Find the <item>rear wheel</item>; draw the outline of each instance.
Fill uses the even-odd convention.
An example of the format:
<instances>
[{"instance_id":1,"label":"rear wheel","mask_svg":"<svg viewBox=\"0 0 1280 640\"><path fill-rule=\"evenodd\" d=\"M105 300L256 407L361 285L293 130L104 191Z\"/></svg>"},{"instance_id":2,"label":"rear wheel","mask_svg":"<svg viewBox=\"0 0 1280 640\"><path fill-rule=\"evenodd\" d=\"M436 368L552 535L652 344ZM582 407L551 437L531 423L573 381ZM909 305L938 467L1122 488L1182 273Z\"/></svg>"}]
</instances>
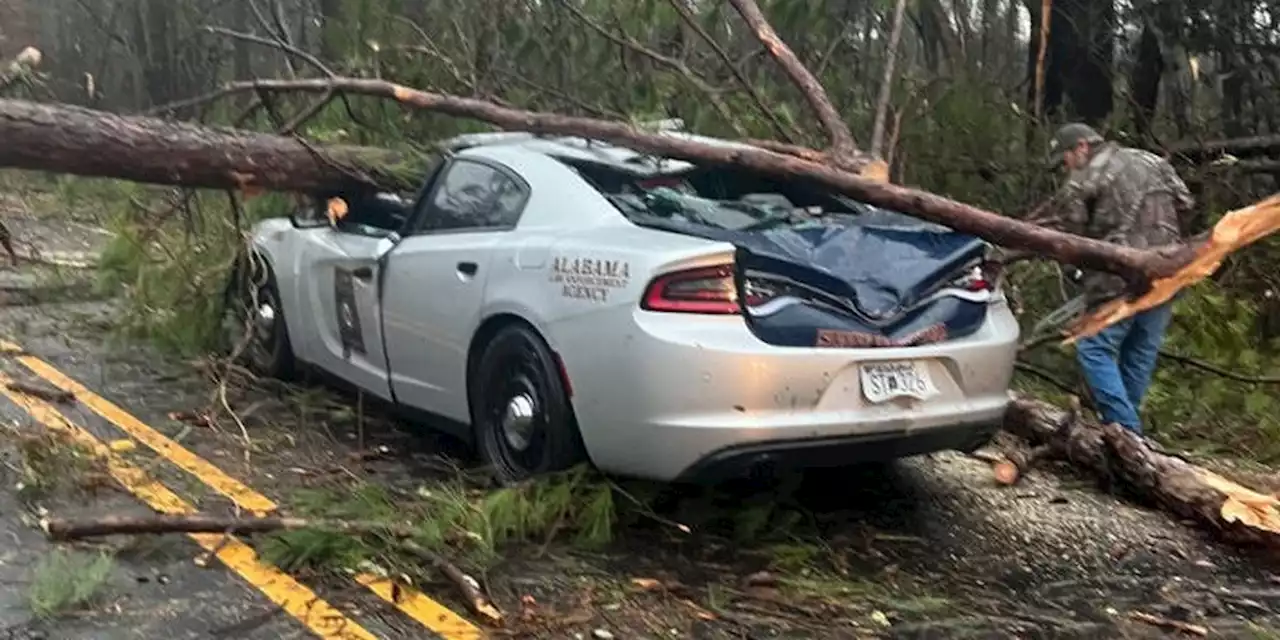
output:
<instances>
[{"instance_id":1,"label":"rear wheel","mask_svg":"<svg viewBox=\"0 0 1280 640\"><path fill-rule=\"evenodd\" d=\"M243 259L234 271L227 293L227 308L223 318L224 344L239 361L261 374L287 380L294 376L296 364L283 314L279 293L272 268L259 255L252 259Z\"/></svg>"},{"instance_id":2,"label":"rear wheel","mask_svg":"<svg viewBox=\"0 0 1280 640\"><path fill-rule=\"evenodd\" d=\"M586 460L586 454L554 355L541 337L530 328L516 323L500 329L485 347L475 371L470 389L472 422L480 452L500 483L509 484L542 474L567 469Z\"/></svg>"}]
</instances>

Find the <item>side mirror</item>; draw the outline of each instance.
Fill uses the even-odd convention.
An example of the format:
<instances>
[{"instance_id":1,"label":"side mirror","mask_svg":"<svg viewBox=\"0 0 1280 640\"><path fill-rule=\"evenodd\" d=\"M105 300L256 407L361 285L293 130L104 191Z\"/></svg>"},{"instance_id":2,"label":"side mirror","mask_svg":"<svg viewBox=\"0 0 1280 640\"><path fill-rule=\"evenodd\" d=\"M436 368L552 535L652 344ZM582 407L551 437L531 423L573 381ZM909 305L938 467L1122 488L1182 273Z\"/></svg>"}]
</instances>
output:
<instances>
[{"instance_id":1,"label":"side mirror","mask_svg":"<svg viewBox=\"0 0 1280 640\"><path fill-rule=\"evenodd\" d=\"M305 212L301 212L295 211L289 215L289 219L293 227L301 229L314 228L328 225L328 220L305 215Z\"/></svg>"},{"instance_id":2,"label":"side mirror","mask_svg":"<svg viewBox=\"0 0 1280 640\"><path fill-rule=\"evenodd\" d=\"M347 203L342 198L332 198L324 203L323 208L308 210L294 210L289 217L291 224L296 228L317 228L325 226L336 228L337 222L347 214Z\"/></svg>"}]
</instances>

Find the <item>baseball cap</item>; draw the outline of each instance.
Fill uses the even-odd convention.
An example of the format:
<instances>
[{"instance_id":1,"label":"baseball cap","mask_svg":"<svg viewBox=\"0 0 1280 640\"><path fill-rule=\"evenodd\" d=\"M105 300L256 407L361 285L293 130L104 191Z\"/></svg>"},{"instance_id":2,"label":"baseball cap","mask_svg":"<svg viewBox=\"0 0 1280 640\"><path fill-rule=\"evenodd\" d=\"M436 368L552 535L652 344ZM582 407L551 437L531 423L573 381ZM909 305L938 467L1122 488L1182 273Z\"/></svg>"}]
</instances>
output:
<instances>
[{"instance_id":1,"label":"baseball cap","mask_svg":"<svg viewBox=\"0 0 1280 640\"><path fill-rule=\"evenodd\" d=\"M1066 151L1073 148L1083 141L1091 143L1101 142L1105 139L1093 128L1083 123L1070 123L1058 128L1050 142L1050 151L1046 162L1049 167L1053 168L1061 165Z\"/></svg>"}]
</instances>

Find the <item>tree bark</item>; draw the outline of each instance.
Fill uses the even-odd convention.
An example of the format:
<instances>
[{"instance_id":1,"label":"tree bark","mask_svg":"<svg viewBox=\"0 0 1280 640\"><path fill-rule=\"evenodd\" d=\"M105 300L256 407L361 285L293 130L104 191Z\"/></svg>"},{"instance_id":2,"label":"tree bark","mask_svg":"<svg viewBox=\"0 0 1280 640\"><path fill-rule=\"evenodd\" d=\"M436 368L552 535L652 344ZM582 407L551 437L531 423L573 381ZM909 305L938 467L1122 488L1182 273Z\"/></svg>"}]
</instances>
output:
<instances>
[{"instance_id":1,"label":"tree bark","mask_svg":"<svg viewBox=\"0 0 1280 640\"><path fill-rule=\"evenodd\" d=\"M0 166L113 178L164 185L249 190L263 189L305 192L335 192L362 185L377 184L399 189L417 189L421 159L380 149L351 146L312 146L294 138L213 128L153 118L127 117L72 106L39 104L25 101L0 99Z\"/></svg>"},{"instance_id":2,"label":"tree bark","mask_svg":"<svg viewBox=\"0 0 1280 640\"><path fill-rule=\"evenodd\" d=\"M1194 521L1234 543L1274 548L1280 545L1280 500L1273 496L1258 493L1174 455L1161 450L1149 441L1116 425L1100 425L1084 421L1074 412L1065 411L1048 403L1019 398L1012 405L1004 421L1006 430L1035 444L1047 446L1052 454L1153 501L1174 514Z\"/></svg>"}]
</instances>

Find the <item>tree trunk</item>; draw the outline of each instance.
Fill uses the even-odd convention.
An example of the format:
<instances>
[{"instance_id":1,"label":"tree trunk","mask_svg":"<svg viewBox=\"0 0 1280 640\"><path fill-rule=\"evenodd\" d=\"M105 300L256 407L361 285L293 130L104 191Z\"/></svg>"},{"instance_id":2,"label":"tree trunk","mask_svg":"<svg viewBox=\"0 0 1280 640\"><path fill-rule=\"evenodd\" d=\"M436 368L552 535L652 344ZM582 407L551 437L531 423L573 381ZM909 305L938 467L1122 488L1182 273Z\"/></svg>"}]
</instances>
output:
<instances>
[{"instance_id":1,"label":"tree trunk","mask_svg":"<svg viewBox=\"0 0 1280 640\"><path fill-rule=\"evenodd\" d=\"M217 129L158 119L119 116L83 108L0 99L0 166L114 178L165 185L214 188L259 189L327 193L374 182L395 188L416 189L421 178L421 159L377 149L349 146L313 146L289 137Z\"/></svg>"},{"instance_id":2,"label":"tree trunk","mask_svg":"<svg viewBox=\"0 0 1280 640\"><path fill-rule=\"evenodd\" d=\"M1114 0L1056 0L1052 5L1042 110L1043 115L1051 119L1063 113L1064 98L1070 98L1070 104L1064 115L1070 118L1082 120L1095 126L1101 124L1111 113L1113 101L1111 66L1114 55L1112 51L1116 18Z\"/></svg>"},{"instance_id":3,"label":"tree trunk","mask_svg":"<svg viewBox=\"0 0 1280 640\"><path fill-rule=\"evenodd\" d=\"M319 11L321 20L320 31L320 54L326 63L337 64L343 62L343 45L341 20L342 16L342 0L319 0Z\"/></svg>"},{"instance_id":4,"label":"tree trunk","mask_svg":"<svg viewBox=\"0 0 1280 640\"><path fill-rule=\"evenodd\" d=\"M1047 445L1053 455L1095 473L1115 487L1124 488L1153 501L1178 516L1195 521L1232 542L1274 548L1280 546L1280 501L1276 497L1255 492L1177 456L1164 452L1145 439L1116 425L1099 425L1083 421L1075 414L1046 403L1018 398L1006 415L1005 429L1035 444Z\"/></svg>"},{"instance_id":5,"label":"tree trunk","mask_svg":"<svg viewBox=\"0 0 1280 640\"><path fill-rule=\"evenodd\" d=\"M1131 97L1131 112L1136 132L1140 139L1148 141L1152 134L1151 128L1155 117L1164 65L1163 51L1154 25L1149 21L1144 26L1138 44L1137 58L1130 76Z\"/></svg>"},{"instance_id":6,"label":"tree trunk","mask_svg":"<svg viewBox=\"0 0 1280 640\"><path fill-rule=\"evenodd\" d=\"M267 81L233 84L217 94L221 97L239 91L359 94L394 100L406 107L483 121L508 130L589 138L623 145L642 152L704 164L733 166L777 178L802 180L883 208L894 210L986 239L995 244L1085 268L1117 273L1144 295L1137 300L1118 299L1072 328L1072 339L1093 334L1097 330L1168 299L1176 291L1214 273L1224 255L1280 229L1280 196L1226 215L1215 228L1224 232L1183 245L1141 250L1061 232L982 210L941 196L865 177L808 156L819 152L791 155L739 145L710 145L688 139L645 132L629 124L508 108L486 101L422 91L380 80L336 77L322 80ZM291 138L225 131L146 118L127 118L84 109L0 100L0 165L165 184L216 188L269 189L332 193L347 186L378 183L408 186L421 177L422 161L376 150L348 147L313 147Z\"/></svg>"}]
</instances>

